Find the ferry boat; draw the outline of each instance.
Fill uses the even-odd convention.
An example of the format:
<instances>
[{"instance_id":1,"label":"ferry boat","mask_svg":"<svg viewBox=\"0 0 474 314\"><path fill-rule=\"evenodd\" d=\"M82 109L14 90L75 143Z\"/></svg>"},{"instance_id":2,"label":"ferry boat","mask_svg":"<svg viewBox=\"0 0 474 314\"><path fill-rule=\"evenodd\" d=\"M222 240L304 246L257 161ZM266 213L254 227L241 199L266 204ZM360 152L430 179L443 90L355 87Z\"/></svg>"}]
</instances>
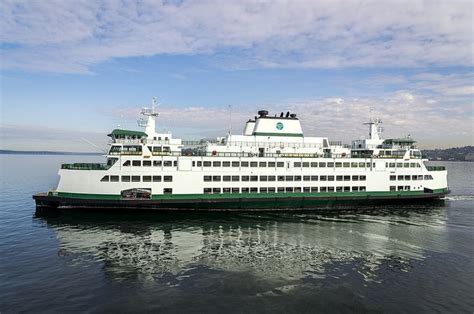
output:
<instances>
[{"instance_id":1,"label":"ferry boat","mask_svg":"<svg viewBox=\"0 0 474 314\"><path fill-rule=\"evenodd\" d=\"M295 113L282 113L271 115L265 110L258 111L258 115L246 122L241 135L228 134L214 140L186 141L172 137L172 133L157 133L155 124L158 116L155 98L151 108L143 108L139 122L144 131L115 129L108 135L111 139L105 163L85 163L63 164L59 172L60 179L57 188L48 192L34 195L37 207L73 208L184 210L278 210L344 206L351 204L360 205L423 201L443 198L449 191L445 166L429 166L411 137L382 139L381 120L371 118L367 124L369 128L369 138L355 140L349 145L329 141L328 137L308 137L304 135L299 119Z\"/></svg>"}]
</instances>

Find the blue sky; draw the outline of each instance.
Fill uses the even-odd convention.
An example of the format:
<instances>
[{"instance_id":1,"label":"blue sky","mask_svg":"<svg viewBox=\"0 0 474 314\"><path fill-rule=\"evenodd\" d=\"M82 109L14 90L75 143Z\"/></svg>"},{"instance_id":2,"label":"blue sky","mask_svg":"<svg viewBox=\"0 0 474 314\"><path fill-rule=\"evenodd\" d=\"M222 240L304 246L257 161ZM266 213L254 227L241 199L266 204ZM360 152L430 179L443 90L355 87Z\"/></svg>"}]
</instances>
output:
<instances>
[{"instance_id":1,"label":"blue sky","mask_svg":"<svg viewBox=\"0 0 474 314\"><path fill-rule=\"evenodd\" d=\"M0 7L1 96L0 149L41 149L83 151L97 150L87 142L104 145L108 139L104 135L119 124L123 127L134 128L140 107L149 104L152 95L159 97L161 115L157 129L171 130L177 137L192 138L224 135L231 123L234 134L240 132L243 122L261 108L277 112L290 110L299 114L306 134L348 142L367 133L361 124L367 120L370 107L384 122L387 137L410 134L418 140L421 147L447 147L473 144L474 75L473 70L473 3L469 1L185 1L83 1L34 1L22 2L5 0Z\"/></svg>"}]
</instances>

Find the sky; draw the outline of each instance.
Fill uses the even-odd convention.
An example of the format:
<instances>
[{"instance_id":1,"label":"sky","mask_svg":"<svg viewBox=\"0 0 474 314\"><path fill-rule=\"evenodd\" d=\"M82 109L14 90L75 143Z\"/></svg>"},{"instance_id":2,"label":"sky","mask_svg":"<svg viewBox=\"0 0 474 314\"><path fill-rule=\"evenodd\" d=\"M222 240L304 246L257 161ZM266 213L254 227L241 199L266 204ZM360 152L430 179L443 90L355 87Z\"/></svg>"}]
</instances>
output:
<instances>
[{"instance_id":1,"label":"sky","mask_svg":"<svg viewBox=\"0 0 474 314\"><path fill-rule=\"evenodd\" d=\"M346 143L369 135L365 125L371 114L384 122L384 137L412 136L422 148L439 148L474 145L474 45L474 1L367 1L363 0L331 1L246 1L185 1L110 1L0 0L0 149L77 151L90 152L105 148L108 132L117 127L139 129L136 123L141 107L150 105L152 96L158 97L160 116L157 121L157 131L171 131L175 137L190 139L223 136L230 130L234 134L241 134L244 122L262 108L274 113L290 111L296 113L300 119L306 136L323 136Z\"/></svg>"}]
</instances>

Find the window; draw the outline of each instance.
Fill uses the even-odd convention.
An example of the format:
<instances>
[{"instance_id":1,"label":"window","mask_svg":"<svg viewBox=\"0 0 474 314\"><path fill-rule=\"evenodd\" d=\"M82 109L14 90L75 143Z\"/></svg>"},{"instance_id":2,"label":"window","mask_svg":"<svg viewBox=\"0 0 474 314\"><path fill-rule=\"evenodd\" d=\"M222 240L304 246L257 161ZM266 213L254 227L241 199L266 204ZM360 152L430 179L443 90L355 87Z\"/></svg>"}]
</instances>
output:
<instances>
[{"instance_id":1,"label":"window","mask_svg":"<svg viewBox=\"0 0 474 314\"><path fill-rule=\"evenodd\" d=\"M240 191L241 190L237 187L238 188L232 188L231 192L232 190L232 193L239 193Z\"/></svg>"},{"instance_id":2,"label":"window","mask_svg":"<svg viewBox=\"0 0 474 314\"><path fill-rule=\"evenodd\" d=\"M172 161L168 160L164 160L166 161L163 161L163 165L166 167L171 167L172 165Z\"/></svg>"},{"instance_id":3,"label":"window","mask_svg":"<svg viewBox=\"0 0 474 314\"><path fill-rule=\"evenodd\" d=\"M390 186L390 191L396 191L396 186Z\"/></svg>"},{"instance_id":4,"label":"window","mask_svg":"<svg viewBox=\"0 0 474 314\"><path fill-rule=\"evenodd\" d=\"M160 160L154 160L153 162L153 166L157 167L161 167L162 165L162 161Z\"/></svg>"},{"instance_id":5,"label":"window","mask_svg":"<svg viewBox=\"0 0 474 314\"><path fill-rule=\"evenodd\" d=\"M221 162L219 161L214 161L213 163L213 167L221 167Z\"/></svg>"},{"instance_id":6,"label":"window","mask_svg":"<svg viewBox=\"0 0 474 314\"><path fill-rule=\"evenodd\" d=\"M404 176L402 175L398 175L398 180L403 180L404 178Z\"/></svg>"},{"instance_id":7,"label":"window","mask_svg":"<svg viewBox=\"0 0 474 314\"><path fill-rule=\"evenodd\" d=\"M328 168L333 168L334 166L334 162L328 162L327 165Z\"/></svg>"},{"instance_id":8,"label":"window","mask_svg":"<svg viewBox=\"0 0 474 314\"><path fill-rule=\"evenodd\" d=\"M265 187L261 187L263 188L260 188L260 193L267 193L268 191L269 190Z\"/></svg>"},{"instance_id":9,"label":"window","mask_svg":"<svg viewBox=\"0 0 474 314\"><path fill-rule=\"evenodd\" d=\"M272 182L276 180L276 177L274 176L268 176L268 181L272 181Z\"/></svg>"},{"instance_id":10,"label":"window","mask_svg":"<svg viewBox=\"0 0 474 314\"><path fill-rule=\"evenodd\" d=\"M278 181L285 181L285 176L278 176Z\"/></svg>"},{"instance_id":11,"label":"window","mask_svg":"<svg viewBox=\"0 0 474 314\"><path fill-rule=\"evenodd\" d=\"M254 182L257 181L258 181L258 176L250 176L250 181Z\"/></svg>"},{"instance_id":12,"label":"window","mask_svg":"<svg viewBox=\"0 0 474 314\"><path fill-rule=\"evenodd\" d=\"M172 176L164 176L163 179L164 182L172 182Z\"/></svg>"},{"instance_id":13,"label":"window","mask_svg":"<svg viewBox=\"0 0 474 314\"><path fill-rule=\"evenodd\" d=\"M311 176L311 181L318 181L318 176Z\"/></svg>"},{"instance_id":14,"label":"window","mask_svg":"<svg viewBox=\"0 0 474 314\"><path fill-rule=\"evenodd\" d=\"M284 167L284 162L277 162L277 167Z\"/></svg>"},{"instance_id":15,"label":"window","mask_svg":"<svg viewBox=\"0 0 474 314\"><path fill-rule=\"evenodd\" d=\"M130 160L126 160L123 164L123 166L130 166L131 165L131 161Z\"/></svg>"},{"instance_id":16,"label":"window","mask_svg":"<svg viewBox=\"0 0 474 314\"><path fill-rule=\"evenodd\" d=\"M328 181L334 181L334 177L335 176L332 175L328 176Z\"/></svg>"},{"instance_id":17,"label":"window","mask_svg":"<svg viewBox=\"0 0 474 314\"><path fill-rule=\"evenodd\" d=\"M336 162L335 165L336 168L338 168L342 167L342 163L340 162Z\"/></svg>"},{"instance_id":18,"label":"window","mask_svg":"<svg viewBox=\"0 0 474 314\"><path fill-rule=\"evenodd\" d=\"M403 191L403 186L397 186L397 190L399 191Z\"/></svg>"},{"instance_id":19,"label":"window","mask_svg":"<svg viewBox=\"0 0 474 314\"><path fill-rule=\"evenodd\" d=\"M267 181L268 181L268 177L266 176L260 176L260 181L264 182Z\"/></svg>"},{"instance_id":20,"label":"window","mask_svg":"<svg viewBox=\"0 0 474 314\"><path fill-rule=\"evenodd\" d=\"M212 189L210 188L204 188L203 191L204 194L208 194L212 193Z\"/></svg>"},{"instance_id":21,"label":"window","mask_svg":"<svg viewBox=\"0 0 474 314\"><path fill-rule=\"evenodd\" d=\"M285 176L285 180L288 181L293 181L293 176Z\"/></svg>"},{"instance_id":22,"label":"window","mask_svg":"<svg viewBox=\"0 0 474 314\"><path fill-rule=\"evenodd\" d=\"M239 176L232 176L231 179L233 182L238 182L239 180Z\"/></svg>"},{"instance_id":23,"label":"window","mask_svg":"<svg viewBox=\"0 0 474 314\"><path fill-rule=\"evenodd\" d=\"M161 176L152 176L153 183L154 182L161 182Z\"/></svg>"},{"instance_id":24,"label":"window","mask_svg":"<svg viewBox=\"0 0 474 314\"><path fill-rule=\"evenodd\" d=\"M365 181L366 180L366 176L364 175L362 175L359 177L360 181Z\"/></svg>"},{"instance_id":25,"label":"window","mask_svg":"<svg viewBox=\"0 0 474 314\"><path fill-rule=\"evenodd\" d=\"M239 162L237 161L232 161L232 167L239 167Z\"/></svg>"},{"instance_id":26,"label":"window","mask_svg":"<svg viewBox=\"0 0 474 314\"><path fill-rule=\"evenodd\" d=\"M242 181L244 182L248 182L250 179L250 177L248 176L242 176Z\"/></svg>"},{"instance_id":27,"label":"window","mask_svg":"<svg viewBox=\"0 0 474 314\"><path fill-rule=\"evenodd\" d=\"M197 161L197 165L198 167L202 167L202 161Z\"/></svg>"},{"instance_id":28,"label":"window","mask_svg":"<svg viewBox=\"0 0 474 314\"><path fill-rule=\"evenodd\" d=\"M320 192L327 192L327 187L320 187Z\"/></svg>"},{"instance_id":29,"label":"window","mask_svg":"<svg viewBox=\"0 0 474 314\"><path fill-rule=\"evenodd\" d=\"M305 169L306 168L310 166L309 162L303 162L302 165Z\"/></svg>"},{"instance_id":30,"label":"window","mask_svg":"<svg viewBox=\"0 0 474 314\"><path fill-rule=\"evenodd\" d=\"M130 176L122 176L121 179L122 182L130 182Z\"/></svg>"},{"instance_id":31,"label":"window","mask_svg":"<svg viewBox=\"0 0 474 314\"><path fill-rule=\"evenodd\" d=\"M104 182L109 182L109 176L107 175L105 176L99 181Z\"/></svg>"},{"instance_id":32,"label":"window","mask_svg":"<svg viewBox=\"0 0 474 314\"><path fill-rule=\"evenodd\" d=\"M405 181L409 181L410 179L410 175L405 175L404 178Z\"/></svg>"},{"instance_id":33,"label":"window","mask_svg":"<svg viewBox=\"0 0 474 314\"><path fill-rule=\"evenodd\" d=\"M175 161L177 160L173 161L173 166L176 167L177 167L177 161Z\"/></svg>"},{"instance_id":34,"label":"window","mask_svg":"<svg viewBox=\"0 0 474 314\"><path fill-rule=\"evenodd\" d=\"M211 182L212 181L212 177L210 176L204 176L204 182Z\"/></svg>"},{"instance_id":35,"label":"window","mask_svg":"<svg viewBox=\"0 0 474 314\"><path fill-rule=\"evenodd\" d=\"M350 187L348 186L346 186L343 188L344 192L350 192Z\"/></svg>"},{"instance_id":36,"label":"window","mask_svg":"<svg viewBox=\"0 0 474 314\"><path fill-rule=\"evenodd\" d=\"M327 181L327 176L323 175L325 176L320 176L320 181Z\"/></svg>"},{"instance_id":37,"label":"window","mask_svg":"<svg viewBox=\"0 0 474 314\"><path fill-rule=\"evenodd\" d=\"M301 166L301 162L294 162L294 167L296 168L300 168Z\"/></svg>"},{"instance_id":38,"label":"window","mask_svg":"<svg viewBox=\"0 0 474 314\"><path fill-rule=\"evenodd\" d=\"M250 167L257 167L258 165L258 163L256 162L250 162Z\"/></svg>"},{"instance_id":39,"label":"window","mask_svg":"<svg viewBox=\"0 0 474 314\"><path fill-rule=\"evenodd\" d=\"M359 168L365 168L365 163L363 162L359 162Z\"/></svg>"},{"instance_id":40,"label":"window","mask_svg":"<svg viewBox=\"0 0 474 314\"><path fill-rule=\"evenodd\" d=\"M346 181L350 181L350 176L344 176L343 180Z\"/></svg>"},{"instance_id":41,"label":"window","mask_svg":"<svg viewBox=\"0 0 474 314\"><path fill-rule=\"evenodd\" d=\"M241 163L241 167L248 167L249 166L249 162L243 161Z\"/></svg>"},{"instance_id":42,"label":"window","mask_svg":"<svg viewBox=\"0 0 474 314\"><path fill-rule=\"evenodd\" d=\"M223 181L226 182L230 182L231 180L231 176L223 176Z\"/></svg>"},{"instance_id":43,"label":"window","mask_svg":"<svg viewBox=\"0 0 474 314\"><path fill-rule=\"evenodd\" d=\"M318 187L311 187L311 191L312 193L317 192L318 192Z\"/></svg>"},{"instance_id":44,"label":"window","mask_svg":"<svg viewBox=\"0 0 474 314\"><path fill-rule=\"evenodd\" d=\"M338 175L337 177L336 175L336 181L342 181L343 180L343 176L342 175Z\"/></svg>"},{"instance_id":45,"label":"window","mask_svg":"<svg viewBox=\"0 0 474 314\"><path fill-rule=\"evenodd\" d=\"M250 191L250 189L246 187L244 187L240 190L242 190L242 193L249 193Z\"/></svg>"},{"instance_id":46,"label":"window","mask_svg":"<svg viewBox=\"0 0 474 314\"><path fill-rule=\"evenodd\" d=\"M141 161L139 160L133 160L132 162L132 166L141 166Z\"/></svg>"},{"instance_id":47,"label":"window","mask_svg":"<svg viewBox=\"0 0 474 314\"><path fill-rule=\"evenodd\" d=\"M301 193L301 187L295 187L294 190L295 193Z\"/></svg>"},{"instance_id":48,"label":"window","mask_svg":"<svg viewBox=\"0 0 474 314\"><path fill-rule=\"evenodd\" d=\"M275 167L276 163L274 162L268 162L268 167Z\"/></svg>"},{"instance_id":49,"label":"window","mask_svg":"<svg viewBox=\"0 0 474 314\"><path fill-rule=\"evenodd\" d=\"M302 177L300 176L295 176L294 179L294 181L301 181Z\"/></svg>"},{"instance_id":50,"label":"window","mask_svg":"<svg viewBox=\"0 0 474 314\"><path fill-rule=\"evenodd\" d=\"M412 178L412 180L417 180L417 175L413 175Z\"/></svg>"},{"instance_id":51,"label":"window","mask_svg":"<svg viewBox=\"0 0 474 314\"><path fill-rule=\"evenodd\" d=\"M143 166L146 167L150 167L151 165L151 161L149 160L144 160L143 162Z\"/></svg>"},{"instance_id":52,"label":"window","mask_svg":"<svg viewBox=\"0 0 474 314\"><path fill-rule=\"evenodd\" d=\"M132 176L132 182L140 182L140 176Z\"/></svg>"},{"instance_id":53,"label":"window","mask_svg":"<svg viewBox=\"0 0 474 314\"><path fill-rule=\"evenodd\" d=\"M223 167L230 167L230 162L228 161L224 161L222 164Z\"/></svg>"},{"instance_id":54,"label":"window","mask_svg":"<svg viewBox=\"0 0 474 314\"><path fill-rule=\"evenodd\" d=\"M281 193L285 191L285 188L283 187L278 187L277 189L278 193Z\"/></svg>"},{"instance_id":55,"label":"window","mask_svg":"<svg viewBox=\"0 0 474 314\"><path fill-rule=\"evenodd\" d=\"M163 194L172 194L172 188L164 188L163 190Z\"/></svg>"},{"instance_id":56,"label":"window","mask_svg":"<svg viewBox=\"0 0 474 314\"><path fill-rule=\"evenodd\" d=\"M359 189L359 191L366 191L366 187L364 186L360 186Z\"/></svg>"},{"instance_id":57,"label":"window","mask_svg":"<svg viewBox=\"0 0 474 314\"><path fill-rule=\"evenodd\" d=\"M275 187L269 187L268 189L268 193L275 193Z\"/></svg>"},{"instance_id":58,"label":"window","mask_svg":"<svg viewBox=\"0 0 474 314\"><path fill-rule=\"evenodd\" d=\"M286 187L285 190L286 193L292 193L293 191L293 187Z\"/></svg>"},{"instance_id":59,"label":"window","mask_svg":"<svg viewBox=\"0 0 474 314\"><path fill-rule=\"evenodd\" d=\"M258 188L256 187L251 187L250 190L251 193L257 193L258 192Z\"/></svg>"},{"instance_id":60,"label":"window","mask_svg":"<svg viewBox=\"0 0 474 314\"><path fill-rule=\"evenodd\" d=\"M311 167L315 168L318 167L318 163L316 162L311 162Z\"/></svg>"},{"instance_id":61,"label":"window","mask_svg":"<svg viewBox=\"0 0 474 314\"><path fill-rule=\"evenodd\" d=\"M334 187L329 187L327 188L328 192L334 192Z\"/></svg>"},{"instance_id":62,"label":"window","mask_svg":"<svg viewBox=\"0 0 474 314\"><path fill-rule=\"evenodd\" d=\"M358 167L358 163L356 162L352 162L351 164L351 168L357 168Z\"/></svg>"},{"instance_id":63,"label":"window","mask_svg":"<svg viewBox=\"0 0 474 314\"><path fill-rule=\"evenodd\" d=\"M342 187L338 187L340 186L336 187L336 192L342 192Z\"/></svg>"},{"instance_id":64,"label":"window","mask_svg":"<svg viewBox=\"0 0 474 314\"><path fill-rule=\"evenodd\" d=\"M353 186L352 188L352 192L358 192L359 191L359 187L357 186Z\"/></svg>"},{"instance_id":65,"label":"window","mask_svg":"<svg viewBox=\"0 0 474 314\"><path fill-rule=\"evenodd\" d=\"M211 167L211 162L209 161L204 161L203 164L204 167Z\"/></svg>"},{"instance_id":66,"label":"window","mask_svg":"<svg viewBox=\"0 0 474 314\"><path fill-rule=\"evenodd\" d=\"M390 175L390 181L395 181L396 180L396 176L394 175Z\"/></svg>"},{"instance_id":67,"label":"window","mask_svg":"<svg viewBox=\"0 0 474 314\"><path fill-rule=\"evenodd\" d=\"M321 168L322 167L326 167L326 163L324 162L319 162L319 167Z\"/></svg>"},{"instance_id":68,"label":"window","mask_svg":"<svg viewBox=\"0 0 474 314\"><path fill-rule=\"evenodd\" d=\"M221 181L221 177L219 176L212 176L212 181L215 182L220 182Z\"/></svg>"},{"instance_id":69,"label":"window","mask_svg":"<svg viewBox=\"0 0 474 314\"><path fill-rule=\"evenodd\" d=\"M259 162L259 167L266 167L267 165L267 163L265 162Z\"/></svg>"},{"instance_id":70,"label":"window","mask_svg":"<svg viewBox=\"0 0 474 314\"><path fill-rule=\"evenodd\" d=\"M151 176L143 176L142 181L145 182L151 182L152 180Z\"/></svg>"},{"instance_id":71,"label":"window","mask_svg":"<svg viewBox=\"0 0 474 314\"><path fill-rule=\"evenodd\" d=\"M404 189L406 191L410 191L410 186L405 186Z\"/></svg>"},{"instance_id":72,"label":"window","mask_svg":"<svg viewBox=\"0 0 474 314\"><path fill-rule=\"evenodd\" d=\"M223 193L231 193L231 188L223 188Z\"/></svg>"},{"instance_id":73,"label":"window","mask_svg":"<svg viewBox=\"0 0 474 314\"><path fill-rule=\"evenodd\" d=\"M410 166L410 164L408 163L404 163L404 168L409 168Z\"/></svg>"},{"instance_id":74,"label":"window","mask_svg":"<svg viewBox=\"0 0 474 314\"><path fill-rule=\"evenodd\" d=\"M221 193L221 188L213 188L213 193Z\"/></svg>"},{"instance_id":75,"label":"window","mask_svg":"<svg viewBox=\"0 0 474 314\"><path fill-rule=\"evenodd\" d=\"M303 176L303 181L310 181L311 180L311 176Z\"/></svg>"},{"instance_id":76,"label":"window","mask_svg":"<svg viewBox=\"0 0 474 314\"><path fill-rule=\"evenodd\" d=\"M303 192L308 193L310 192L310 187L303 187Z\"/></svg>"}]
</instances>

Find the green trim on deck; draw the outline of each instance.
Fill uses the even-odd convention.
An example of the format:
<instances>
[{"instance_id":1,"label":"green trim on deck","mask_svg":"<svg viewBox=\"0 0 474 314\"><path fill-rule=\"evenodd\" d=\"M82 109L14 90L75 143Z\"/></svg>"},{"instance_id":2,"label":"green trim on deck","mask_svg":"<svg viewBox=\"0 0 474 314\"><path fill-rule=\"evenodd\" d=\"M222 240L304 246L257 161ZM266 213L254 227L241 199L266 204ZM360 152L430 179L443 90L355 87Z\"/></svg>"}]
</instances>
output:
<instances>
[{"instance_id":1,"label":"green trim on deck","mask_svg":"<svg viewBox=\"0 0 474 314\"><path fill-rule=\"evenodd\" d=\"M384 191L362 192L333 192L311 193L243 193L202 194L168 194L152 195L152 200L208 200L231 199L245 199L249 198L254 199L258 199L299 198L305 198L309 197L314 198L336 198L339 200L359 198L382 197L388 197L392 196L396 198L402 196L433 195L441 194L449 192L447 188L433 190L433 193L424 193L424 191ZM121 200L121 196L113 194L89 194L60 192L49 192L48 196L56 196L66 198L90 199L105 200Z\"/></svg>"},{"instance_id":2,"label":"green trim on deck","mask_svg":"<svg viewBox=\"0 0 474 314\"><path fill-rule=\"evenodd\" d=\"M297 133L275 133L259 132L255 132L251 135L260 136L275 136L292 137L304 137L304 135L300 133L296 134Z\"/></svg>"},{"instance_id":3,"label":"green trim on deck","mask_svg":"<svg viewBox=\"0 0 474 314\"><path fill-rule=\"evenodd\" d=\"M114 137L121 136L132 136L143 137L147 137L147 135L145 132L139 131L129 130L119 129L115 129L107 136L116 136Z\"/></svg>"}]
</instances>

